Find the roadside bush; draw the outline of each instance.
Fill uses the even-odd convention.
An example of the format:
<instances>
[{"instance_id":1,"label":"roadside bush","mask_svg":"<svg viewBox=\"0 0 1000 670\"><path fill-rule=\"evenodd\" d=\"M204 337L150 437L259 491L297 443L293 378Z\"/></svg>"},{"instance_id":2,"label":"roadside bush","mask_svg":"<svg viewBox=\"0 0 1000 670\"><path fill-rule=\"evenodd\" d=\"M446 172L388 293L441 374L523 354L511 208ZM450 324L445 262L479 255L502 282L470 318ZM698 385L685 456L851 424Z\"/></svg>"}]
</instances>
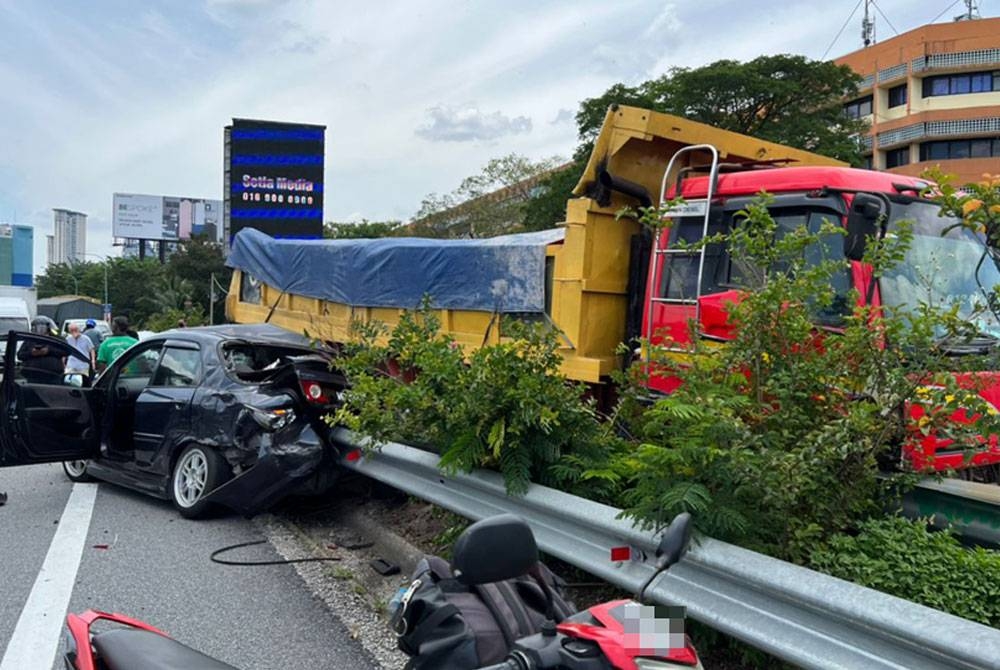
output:
<instances>
[{"instance_id":1,"label":"roadside bush","mask_svg":"<svg viewBox=\"0 0 1000 670\"><path fill-rule=\"evenodd\" d=\"M565 479L565 472L551 468L569 453L597 449L611 428L600 424L592 402L584 397L584 386L569 384L560 372L557 335L545 326L512 321L502 323L506 339L499 344L481 347L467 355L455 341L441 333L438 317L426 304L418 311L406 313L390 332L383 324L356 324L357 343L348 346L338 364L347 375L352 387L345 393L345 404L330 420L372 438L374 446L389 440L415 441L440 452L444 468L454 471L485 467L500 470L510 493L522 493L531 481L553 484Z\"/></svg>"},{"instance_id":2,"label":"roadside bush","mask_svg":"<svg viewBox=\"0 0 1000 670\"><path fill-rule=\"evenodd\" d=\"M940 532L929 530L924 520L912 521L898 517L867 520L860 525L857 534L836 534L810 555L810 566L825 573L994 627L1000 627L1000 552L962 546L949 531Z\"/></svg>"},{"instance_id":3,"label":"roadside bush","mask_svg":"<svg viewBox=\"0 0 1000 670\"><path fill-rule=\"evenodd\" d=\"M176 328L182 319L188 327L207 325L207 318L200 304L188 309L172 308L165 309L148 317L143 325L147 329L158 332Z\"/></svg>"}]
</instances>

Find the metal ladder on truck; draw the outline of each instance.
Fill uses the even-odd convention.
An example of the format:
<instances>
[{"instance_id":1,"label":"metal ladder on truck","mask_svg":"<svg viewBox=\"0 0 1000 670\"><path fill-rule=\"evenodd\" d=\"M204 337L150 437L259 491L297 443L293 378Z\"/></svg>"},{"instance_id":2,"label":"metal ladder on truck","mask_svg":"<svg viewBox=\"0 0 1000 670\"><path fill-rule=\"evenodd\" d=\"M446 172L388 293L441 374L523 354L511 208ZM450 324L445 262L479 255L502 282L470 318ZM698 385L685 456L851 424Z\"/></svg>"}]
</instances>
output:
<instances>
[{"instance_id":1,"label":"metal ladder on truck","mask_svg":"<svg viewBox=\"0 0 1000 670\"><path fill-rule=\"evenodd\" d=\"M695 309L695 321L700 324L701 312L700 302L705 264L706 248L703 243L697 251L686 248L661 248L661 237L665 231L661 227L654 236L649 275L650 301L647 307L646 324L643 334L647 342L652 342L654 331L653 317L655 304L693 305ZM682 147L670 158L662 179L660 195L661 203L666 198L668 181L675 175L673 184L675 196L680 196L683 176L690 166L681 167L679 160L698 152L708 152L711 156L708 185L705 199L688 200L671 211L671 216L704 214L699 241L708 236L712 204L717 188L720 165L718 148L709 144L699 144ZM670 259L677 257L698 257L695 297L674 298L661 296L662 267ZM651 363L651 347L646 346L646 364Z\"/></svg>"}]
</instances>

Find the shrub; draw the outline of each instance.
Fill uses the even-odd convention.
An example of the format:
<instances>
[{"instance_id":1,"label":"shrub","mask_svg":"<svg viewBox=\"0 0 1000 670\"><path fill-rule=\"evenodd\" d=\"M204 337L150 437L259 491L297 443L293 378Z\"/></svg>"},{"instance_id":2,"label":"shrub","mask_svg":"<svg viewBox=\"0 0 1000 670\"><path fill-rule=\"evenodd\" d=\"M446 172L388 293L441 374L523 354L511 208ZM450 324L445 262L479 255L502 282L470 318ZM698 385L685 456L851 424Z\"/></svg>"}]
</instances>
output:
<instances>
[{"instance_id":1,"label":"shrub","mask_svg":"<svg viewBox=\"0 0 1000 670\"><path fill-rule=\"evenodd\" d=\"M394 439L418 442L441 452L443 468L454 471L484 467L497 469L503 474L509 493L522 493L532 480L550 484L569 479L566 471L551 468L569 453L596 449L611 428L601 426L591 401L585 398L583 385L569 384L559 371L560 359L556 334L543 326L511 321L502 323L506 339L499 344L481 347L467 355L455 341L441 333L438 317L426 304L418 311L405 313L396 327L390 331L382 324L357 325L358 342L348 346L340 364L352 386L345 394L345 404L331 419L373 439L375 445Z\"/></svg>"},{"instance_id":2,"label":"shrub","mask_svg":"<svg viewBox=\"0 0 1000 670\"><path fill-rule=\"evenodd\" d=\"M677 377L681 387L636 415L630 427L639 442L628 457L633 465L624 496L627 514L648 526L661 526L679 511L691 511L704 532L789 560L805 563L815 545L878 514L914 479L898 472L881 479L878 466L899 462L902 441L916 435L908 419L908 403L915 398L928 410L918 427L922 434L953 438L958 448L975 449L983 435L1000 432L1000 421L973 388L961 386L953 373L957 369L994 369L980 356L951 357L941 343L972 338L968 320L959 317L957 305L917 305L897 310L858 306L858 291L839 297L832 291L832 278L848 269L838 247L843 228L828 222L812 231L804 227L782 232L768 211L769 196L763 194L738 214L739 224L698 244L724 244L742 273L744 289L727 310L733 338L721 347L707 345L692 322L690 346L668 341L652 346L652 368L635 372ZM886 241L868 244L867 261L880 276L902 261L913 236L909 225L900 221ZM641 217L647 225L661 225L663 210L649 209ZM633 397L643 393L643 377L633 376ZM957 423L952 416L964 406L969 423ZM676 347L686 346L685 356L677 358Z\"/></svg>"},{"instance_id":3,"label":"shrub","mask_svg":"<svg viewBox=\"0 0 1000 670\"><path fill-rule=\"evenodd\" d=\"M931 531L924 520L912 521L898 517L869 520L861 524L857 534L836 534L810 555L810 566L822 572L965 618L995 627L1000 626L1000 552L962 546L950 532Z\"/></svg>"}]
</instances>

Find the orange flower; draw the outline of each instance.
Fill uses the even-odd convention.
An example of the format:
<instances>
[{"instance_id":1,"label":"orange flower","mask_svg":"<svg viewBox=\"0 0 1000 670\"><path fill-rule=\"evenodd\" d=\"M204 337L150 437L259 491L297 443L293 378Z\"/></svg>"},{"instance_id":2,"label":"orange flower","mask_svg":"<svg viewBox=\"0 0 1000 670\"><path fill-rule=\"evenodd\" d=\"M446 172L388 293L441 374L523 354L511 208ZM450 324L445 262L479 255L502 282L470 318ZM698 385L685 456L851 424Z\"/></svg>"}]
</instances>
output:
<instances>
[{"instance_id":1,"label":"orange flower","mask_svg":"<svg viewBox=\"0 0 1000 670\"><path fill-rule=\"evenodd\" d=\"M967 216L971 213L976 211L982 207L984 201L977 199L970 199L963 204L962 209L963 215Z\"/></svg>"},{"instance_id":2,"label":"orange flower","mask_svg":"<svg viewBox=\"0 0 1000 670\"><path fill-rule=\"evenodd\" d=\"M990 214L1000 214L1000 204L995 204L990 206L988 210Z\"/></svg>"}]
</instances>

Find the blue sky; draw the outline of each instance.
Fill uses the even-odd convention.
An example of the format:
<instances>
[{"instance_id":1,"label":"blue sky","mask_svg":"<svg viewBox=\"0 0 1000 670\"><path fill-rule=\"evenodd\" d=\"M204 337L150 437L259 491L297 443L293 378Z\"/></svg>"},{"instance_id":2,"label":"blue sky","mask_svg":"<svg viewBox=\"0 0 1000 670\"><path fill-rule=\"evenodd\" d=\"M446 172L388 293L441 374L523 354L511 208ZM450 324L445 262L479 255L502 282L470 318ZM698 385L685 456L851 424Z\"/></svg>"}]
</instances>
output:
<instances>
[{"instance_id":1,"label":"blue sky","mask_svg":"<svg viewBox=\"0 0 1000 670\"><path fill-rule=\"evenodd\" d=\"M90 0L0 0L0 221L36 225L35 267L44 267L44 236L52 230L51 207L63 207L88 212L88 253L113 254L109 221L114 191L222 198L222 128L233 116L326 124L326 219L409 219L426 193L450 191L491 158L513 151L534 157L569 156L577 138L572 116L579 102L618 82L637 83L676 66L696 66L722 58L748 59L764 53L800 53L819 59L858 0L803 1L745 0L464 2L435 0L353 3L313 0ZM877 3L896 30L905 31L929 21L950 4L950 0L881 0ZM860 47L860 16L854 16L829 54L832 58ZM894 32L883 16L876 15L878 37L889 38ZM979 3L984 16L997 15L994 0ZM959 13L960 2L944 18Z\"/></svg>"}]
</instances>

